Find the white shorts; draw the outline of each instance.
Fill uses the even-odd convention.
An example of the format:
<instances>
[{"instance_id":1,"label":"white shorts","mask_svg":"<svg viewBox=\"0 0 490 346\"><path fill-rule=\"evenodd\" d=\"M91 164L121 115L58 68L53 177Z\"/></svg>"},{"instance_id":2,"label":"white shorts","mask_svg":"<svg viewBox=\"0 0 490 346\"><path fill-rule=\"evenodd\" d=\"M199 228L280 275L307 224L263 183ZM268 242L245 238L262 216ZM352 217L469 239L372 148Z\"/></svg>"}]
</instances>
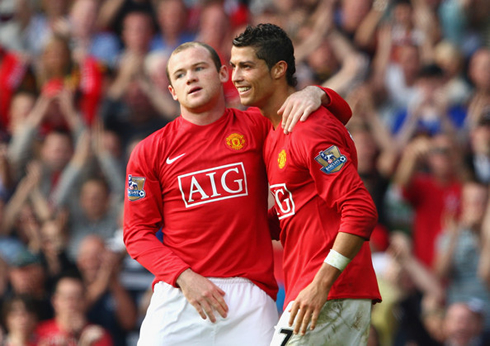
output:
<instances>
[{"instance_id":1,"label":"white shorts","mask_svg":"<svg viewBox=\"0 0 490 346\"><path fill-rule=\"evenodd\" d=\"M226 292L224 297L229 309L227 318L222 318L218 313L214 313L217 320L214 324L208 318L204 321L195 309L184 296L181 290L163 282L156 283L146 315L141 326L138 346L162 346L166 345L179 346L251 346L249 345L268 346L274 332L274 327L278 320L278 313L274 300L261 289L249 280L242 278L209 278L212 282Z\"/></svg>"},{"instance_id":2,"label":"white shorts","mask_svg":"<svg viewBox=\"0 0 490 346\"><path fill-rule=\"evenodd\" d=\"M293 334L293 328L288 325L290 315L289 310L294 302L290 302L281 317L278 323L270 346L325 346L329 345L340 346L357 346L366 345L368 340L370 328L372 301L367 299L338 299L334 300L328 300L321 310L315 329L313 331L307 330L304 336Z\"/></svg>"}]
</instances>

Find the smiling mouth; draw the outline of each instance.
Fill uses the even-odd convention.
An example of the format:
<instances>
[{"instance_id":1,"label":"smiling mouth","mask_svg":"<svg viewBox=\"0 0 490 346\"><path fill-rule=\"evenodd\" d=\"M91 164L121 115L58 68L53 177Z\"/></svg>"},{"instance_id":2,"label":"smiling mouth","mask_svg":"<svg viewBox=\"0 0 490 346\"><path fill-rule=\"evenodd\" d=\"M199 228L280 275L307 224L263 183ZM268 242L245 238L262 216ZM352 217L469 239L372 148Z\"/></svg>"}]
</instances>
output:
<instances>
[{"instance_id":1,"label":"smiling mouth","mask_svg":"<svg viewBox=\"0 0 490 346\"><path fill-rule=\"evenodd\" d=\"M251 89L251 87L236 87L239 93L243 93Z\"/></svg>"}]
</instances>

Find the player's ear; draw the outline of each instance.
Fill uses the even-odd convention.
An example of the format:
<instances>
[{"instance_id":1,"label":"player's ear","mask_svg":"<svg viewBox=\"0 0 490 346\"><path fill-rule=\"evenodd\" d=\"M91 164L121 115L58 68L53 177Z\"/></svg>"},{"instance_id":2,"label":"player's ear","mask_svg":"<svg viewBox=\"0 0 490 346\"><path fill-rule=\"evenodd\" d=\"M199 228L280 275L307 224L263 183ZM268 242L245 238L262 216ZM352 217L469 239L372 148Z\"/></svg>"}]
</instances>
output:
<instances>
[{"instance_id":1,"label":"player's ear","mask_svg":"<svg viewBox=\"0 0 490 346\"><path fill-rule=\"evenodd\" d=\"M173 99L176 101L178 101L178 99L174 89L173 89L172 85L168 85L168 89L170 93L171 94Z\"/></svg>"},{"instance_id":2,"label":"player's ear","mask_svg":"<svg viewBox=\"0 0 490 346\"><path fill-rule=\"evenodd\" d=\"M227 66L226 65L222 65L219 71L219 76L221 83L226 83L228 81L229 77L229 71Z\"/></svg>"},{"instance_id":3,"label":"player's ear","mask_svg":"<svg viewBox=\"0 0 490 346\"><path fill-rule=\"evenodd\" d=\"M284 61L279 61L273 66L271 70L271 74L274 79L279 79L283 77L286 73L287 69L287 63Z\"/></svg>"}]
</instances>

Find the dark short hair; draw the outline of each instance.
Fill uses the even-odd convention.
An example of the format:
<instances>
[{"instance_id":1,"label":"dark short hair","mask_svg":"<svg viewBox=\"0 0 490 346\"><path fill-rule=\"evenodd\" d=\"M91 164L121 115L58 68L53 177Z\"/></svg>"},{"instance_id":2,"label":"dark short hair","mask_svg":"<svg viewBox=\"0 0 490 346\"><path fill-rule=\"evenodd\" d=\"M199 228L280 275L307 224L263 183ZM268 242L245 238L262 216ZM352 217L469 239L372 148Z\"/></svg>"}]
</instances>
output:
<instances>
[{"instance_id":1,"label":"dark short hair","mask_svg":"<svg viewBox=\"0 0 490 346\"><path fill-rule=\"evenodd\" d=\"M174 49L170 56L171 57L176 54L190 48L195 47L201 47L205 48L209 52L215 66L218 72L219 72L222 66L222 63L220 58L217 52L214 48L207 44L202 42L194 41L189 41L191 42L186 42L180 45ZM167 79L171 85L171 81L168 69L168 63L167 61L166 71Z\"/></svg>"},{"instance_id":2,"label":"dark short hair","mask_svg":"<svg viewBox=\"0 0 490 346\"><path fill-rule=\"evenodd\" d=\"M23 294L18 294L9 297L3 302L1 312L1 321L5 328L6 326L6 321L9 314L13 311L14 305L18 302L22 304L27 312L34 315L38 320L39 316L39 307L35 299L31 295Z\"/></svg>"},{"instance_id":3,"label":"dark short hair","mask_svg":"<svg viewBox=\"0 0 490 346\"><path fill-rule=\"evenodd\" d=\"M423 65L420 69L418 76L420 78L441 78L444 76L444 72L442 68L438 65L434 63L430 63L430 64Z\"/></svg>"},{"instance_id":4,"label":"dark short hair","mask_svg":"<svg viewBox=\"0 0 490 346\"><path fill-rule=\"evenodd\" d=\"M286 78L289 85L294 87L298 84L295 75L296 70L293 43L284 30L276 25L267 23L254 26L247 26L244 32L238 35L233 41L234 46L239 48L244 47L251 47L255 49L257 58L265 61L270 70L274 65L280 61L285 61L287 64Z\"/></svg>"}]
</instances>

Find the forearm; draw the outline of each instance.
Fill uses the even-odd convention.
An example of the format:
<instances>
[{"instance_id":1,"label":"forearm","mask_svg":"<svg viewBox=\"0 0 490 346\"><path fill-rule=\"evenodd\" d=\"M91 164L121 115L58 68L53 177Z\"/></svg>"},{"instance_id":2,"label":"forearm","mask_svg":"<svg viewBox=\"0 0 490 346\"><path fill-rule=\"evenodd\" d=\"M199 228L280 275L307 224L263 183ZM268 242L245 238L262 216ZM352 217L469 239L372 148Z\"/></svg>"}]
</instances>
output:
<instances>
[{"instance_id":1,"label":"forearm","mask_svg":"<svg viewBox=\"0 0 490 346\"><path fill-rule=\"evenodd\" d=\"M30 196L30 199L33 205L34 210L36 215L42 223L43 222L48 220L52 217L52 213L48 201L37 187L32 192Z\"/></svg>"},{"instance_id":2,"label":"forearm","mask_svg":"<svg viewBox=\"0 0 490 346\"><path fill-rule=\"evenodd\" d=\"M14 226L16 218L19 214L22 207L29 196L31 187L28 185L26 181L22 181L17 188L15 193L6 205L3 215L1 219L1 234L9 234Z\"/></svg>"},{"instance_id":3,"label":"forearm","mask_svg":"<svg viewBox=\"0 0 490 346\"><path fill-rule=\"evenodd\" d=\"M415 155L410 152L405 152L397 169L395 173L394 179L394 183L400 188L404 188L408 186L412 178L415 171L417 161Z\"/></svg>"},{"instance_id":4,"label":"forearm","mask_svg":"<svg viewBox=\"0 0 490 346\"><path fill-rule=\"evenodd\" d=\"M434 296L442 297L444 294L444 290L442 286L439 281L433 273L422 265L416 258L411 257L404 261L403 266L407 271L415 284L422 292L426 294L430 294Z\"/></svg>"},{"instance_id":5,"label":"forearm","mask_svg":"<svg viewBox=\"0 0 490 346\"><path fill-rule=\"evenodd\" d=\"M360 250L366 240L359 236L343 232L339 232L331 249L350 260L352 260ZM329 290L332 286L337 278L341 275L341 270L330 264L324 262L315 276L313 282L316 283Z\"/></svg>"},{"instance_id":6,"label":"forearm","mask_svg":"<svg viewBox=\"0 0 490 346\"><path fill-rule=\"evenodd\" d=\"M113 100L120 100L127 89L129 85L129 79L122 76L118 76L114 82L109 88L107 92L107 97Z\"/></svg>"},{"instance_id":7,"label":"forearm","mask_svg":"<svg viewBox=\"0 0 490 346\"><path fill-rule=\"evenodd\" d=\"M37 129L28 123L24 123L14 134L12 138L11 143L8 148L8 156L14 172L14 178L18 179L21 173L23 167L31 157L31 152L33 141L36 136Z\"/></svg>"},{"instance_id":8,"label":"forearm","mask_svg":"<svg viewBox=\"0 0 490 346\"><path fill-rule=\"evenodd\" d=\"M383 17L387 6L384 6L384 8L373 8L362 21L355 33L354 40L358 46L363 47L368 47L374 43L376 30L380 21ZM375 1L375 3L379 3L383 1ZM384 2L387 4L387 0Z\"/></svg>"}]
</instances>

